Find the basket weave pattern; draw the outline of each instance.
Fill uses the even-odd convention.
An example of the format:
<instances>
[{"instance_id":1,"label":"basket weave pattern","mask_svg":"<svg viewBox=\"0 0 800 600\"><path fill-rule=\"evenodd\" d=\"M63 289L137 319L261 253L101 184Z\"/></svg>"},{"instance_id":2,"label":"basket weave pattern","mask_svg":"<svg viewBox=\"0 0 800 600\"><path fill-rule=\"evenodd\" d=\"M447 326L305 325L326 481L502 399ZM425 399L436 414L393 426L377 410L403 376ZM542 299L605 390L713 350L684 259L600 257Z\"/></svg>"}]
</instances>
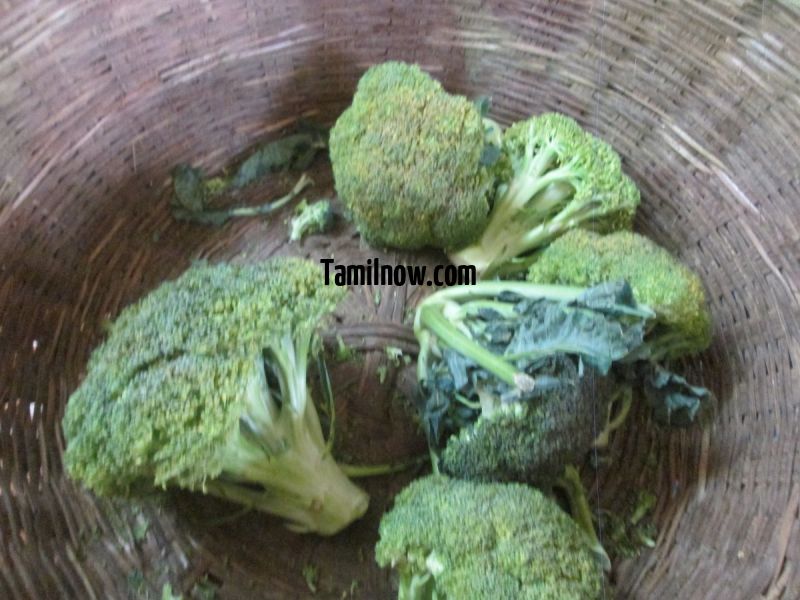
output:
<instances>
[{"instance_id":1,"label":"basket weave pattern","mask_svg":"<svg viewBox=\"0 0 800 600\"><path fill-rule=\"evenodd\" d=\"M657 549L614 566L619 597L650 599L697 598L800 598L800 310L800 33L800 6L787 1L591 2L587 0L420 1L99 0L0 2L0 598L127 598L138 582L156 598L165 580L185 592L205 576L217 584L220 598L310 598L301 570L306 563L319 565L319 598L392 598L390 576L371 564L377 519L403 480L368 482L374 501L366 520L332 541L292 536L267 517L250 514L217 526L211 519L232 510L223 504L178 494L163 506L148 504L136 511L95 498L76 487L62 474L60 417L107 319L163 279L177 274L196 258L245 260L284 252L358 260L378 256L390 262L442 262L434 252L420 257L365 249L345 224L330 238L289 246L282 218L236 223L216 231L175 222L168 213L169 171L177 162L191 162L214 172L247 147L306 116L329 124L347 104L358 77L368 65L391 57L420 63L454 92L493 96L493 116L504 123L545 109L566 112L614 145L644 196L637 226L702 274L716 323L714 344L690 374L718 394L721 410L707 432L666 432L647 425L629 427L611 446L619 468L600 473L591 494L607 503L635 486L650 486L659 496ZM342 313L342 336L365 353L362 366L337 368L334 382L342 388L342 428L368 432L361 441L343 438L359 458L376 462L421 449L388 402L394 386L410 388L412 376L400 370L381 383L374 374L386 342L413 351L413 337L400 323L418 291L388 287L377 304L374 289L355 290ZM320 194L331 187L329 173L321 166L315 174ZM255 196L276 193L278 182L258 187Z\"/></svg>"}]
</instances>

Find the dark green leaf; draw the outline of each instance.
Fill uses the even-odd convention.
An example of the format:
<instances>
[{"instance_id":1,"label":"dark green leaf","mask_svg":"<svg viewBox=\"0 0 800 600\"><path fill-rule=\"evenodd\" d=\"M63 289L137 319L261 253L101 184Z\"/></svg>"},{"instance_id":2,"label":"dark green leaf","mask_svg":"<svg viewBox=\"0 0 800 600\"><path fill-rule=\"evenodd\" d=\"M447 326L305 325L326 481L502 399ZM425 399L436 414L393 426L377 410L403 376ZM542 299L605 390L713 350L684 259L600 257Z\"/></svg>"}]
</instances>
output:
<instances>
[{"instance_id":1,"label":"dark green leaf","mask_svg":"<svg viewBox=\"0 0 800 600\"><path fill-rule=\"evenodd\" d=\"M478 96L473 102L481 117L486 117L490 111L492 102L491 96Z\"/></svg>"},{"instance_id":2,"label":"dark green leaf","mask_svg":"<svg viewBox=\"0 0 800 600\"><path fill-rule=\"evenodd\" d=\"M714 397L709 390L703 387L690 385L685 378L655 364L642 365L645 397L652 411L654 419L662 424L674 427L687 427L701 420L713 411L715 403Z\"/></svg>"},{"instance_id":3,"label":"dark green leaf","mask_svg":"<svg viewBox=\"0 0 800 600\"><path fill-rule=\"evenodd\" d=\"M482 151L479 162L483 166L491 166L497 163L502 154L501 149L497 146L493 144L486 144Z\"/></svg>"},{"instance_id":4,"label":"dark green leaf","mask_svg":"<svg viewBox=\"0 0 800 600\"><path fill-rule=\"evenodd\" d=\"M201 211L205 208L207 200L206 192L206 188L204 184L204 173L198 168L183 164L179 164L174 168L172 174L175 204L188 211L196 212Z\"/></svg>"},{"instance_id":5,"label":"dark green leaf","mask_svg":"<svg viewBox=\"0 0 800 600\"><path fill-rule=\"evenodd\" d=\"M604 375L608 373L612 363L623 358L643 342L646 319L643 315L636 318L618 318L618 313L629 310L624 304L616 304L613 300L616 296L603 289L594 294L593 289L570 305L548 300L522 300L516 307L520 315L515 334L506 351L506 357L521 358L534 358L559 353L575 355Z\"/></svg>"},{"instance_id":6,"label":"dark green leaf","mask_svg":"<svg viewBox=\"0 0 800 600\"><path fill-rule=\"evenodd\" d=\"M242 163L232 178L231 185L235 188L241 188L252 183L267 174L292 169L302 170L308 167L318 151L324 148L324 143L318 136L311 133L297 133L266 144L262 146Z\"/></svg>"},{"instance_id":7,"label":"dark green leaf","mask_svg":"<svg viewBox=\"0 0 800 600\"><path fill-rule=\"evenodd\" d=\"M224 210L214 211L193 211L180 208L174 208L172 214L176 220L211 226L220 226L226 223L231 217L228 211Z\"/></svg>"}]
</instances>

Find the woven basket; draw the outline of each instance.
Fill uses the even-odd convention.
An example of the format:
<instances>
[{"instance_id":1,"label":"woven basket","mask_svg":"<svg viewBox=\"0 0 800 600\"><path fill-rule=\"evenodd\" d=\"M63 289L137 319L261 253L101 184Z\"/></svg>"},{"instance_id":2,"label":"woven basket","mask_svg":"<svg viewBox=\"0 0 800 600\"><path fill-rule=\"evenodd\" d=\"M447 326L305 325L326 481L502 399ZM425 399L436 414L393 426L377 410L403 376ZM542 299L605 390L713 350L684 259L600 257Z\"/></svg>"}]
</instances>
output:
<instances>
[{"instance_id":1,"label":"woven basket","mask_svg":"<svg viewBox=\"0 0 800 600\"><path fill-rule=\"evenodd\" d=\"M266 222L252 219L213 229L174 222L168 210L169 170L177 162L191 162L214 172L255 142L267 139L303 116L330 124L348 102L358 77L368 65L390 58L419 62L454 92L493 96L493 115L504 123L543 110L565 111L616 146L644 197L636 225L702 274L716 321L714 344L688 371L721 399L718 417L707 431L672 432L656 429L639 416L611 445L616 465L590 481L593 499L610 506L632 490L647 487L657 493L657 548L614 565L613 578L620 598L800 599L800 434L798 312L800 272L800 7L790 2L759 0L662 2L424 1L99 0L0 2L0 527L0 598L159 598L166 581L185 598L197 597L198 584L217 588L217 598L312 598L302 572L306 564L318 568L316 599L392 598L392 580L372 560L377 520L405 479L383 478L365 483L373 498L367 518L333 539L295 536L264 514L239 515L225 503L177 493L132 506L97 499L64 478L61 457L65 442L59 426L67 398L82 377L89 352L102 336L102 322L159 282L182 271L196 258L244 260L276 254L336 255L338 261L442 262L438 254L381 253L363 246L341 218L334 236L288 245L284 213ZM362 462L380 462L420 452L422 443L405 423L394 390L410 389L413 375L390 366L385 381L375 375L387 343L413 351L413 338L401 322L418 291L399 288L354 290L340 314L342 339L362 351L362 362L337 366L333 380L340 392L340 452ZM318 160L315 195L331 190L330 171ZM257 186L243 202L286 189L284 180Z\"/></svg>"}]
</instances>

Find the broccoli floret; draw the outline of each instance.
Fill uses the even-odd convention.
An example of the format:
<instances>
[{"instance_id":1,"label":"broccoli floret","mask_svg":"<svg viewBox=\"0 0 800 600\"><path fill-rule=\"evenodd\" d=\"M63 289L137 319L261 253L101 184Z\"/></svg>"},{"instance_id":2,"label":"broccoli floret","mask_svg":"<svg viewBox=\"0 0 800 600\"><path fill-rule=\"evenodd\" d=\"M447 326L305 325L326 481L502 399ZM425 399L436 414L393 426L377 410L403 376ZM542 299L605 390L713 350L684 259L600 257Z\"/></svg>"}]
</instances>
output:
<instances>
[{"instance_id":1,"label":"broccoli floret","mask_svg":"<svg viewBox=\"0 0 800 600\"><path fill-rule=\"evenodd\" d=\"M550 486L563 472L565 465L579 463L593 444L610 398L610 380L598 376L591 369L581 378L574 362L563 355L556 355L535 370L541 383L560 381L557 385L524 402L503 403L483 391L479 408L468 412L463 404L455 404L452 408L460 414L450 416L451 420L459 422L460 428L447 439L439 459L440 472L456 477L475 481L526 482L542 487Z\"/></svg>"},{"instance_id":2,"label":"broccoli floret","mask_svg":"<svg viewBox=\"0 0 800 600\"><path fill-rule=\"evenodd\" d=\"M589 539L570 517L538 490L519 484L475 483L438 476L429 476L413 482L396 497L393 509L384 515L380 524L380 539L376 547L376 558L379 566L396 568L399 576L398 598L402 600L430 600L445 598L479 600L589 600L601 597L604 585L603 572L592 551Z\"/></svg>"},{"instance_id":3,"label":"broccoli floret","mask_svg":"<svg viewBox=\"0 0 800 600\"><path fill-rule=\"evenodd\" d=\"M528 280L535 283L593 286L602 282L624 279L629 283L637 300L653 309L656 316L646 338L646 347L640 351L655 360L674 358L704 350L711 343L711 319L702 282L696 274L679 262L667 251L642 235L626 231L604 235L582 230L575 230L567 233L542 251L528 273Z\"/></svg>"},{"instance_id":4,"label":"broccoli floret","mask_svg":"<svg viewBox=\"0 0 800 600\"><path fill-rule=\"evenodd\" d=\"M317 233L323 233L329 229L333 223L333 211L329 200L322 200L309 204L304 200L298 205L295 216L290 220L290 232L289 239L292 241L300 241L305 235Z\"/></svg>"},{"instance_id":5,"label":"broccoli floret","mask_svg":"<svg viewBox=\"0 0 800 600\"><path fill-rule=\"evenodd\" d=\"M640 197L635 185L622 171L620 158L611 146L583 130L572 118L556 113L548 113L514 124L504 132L503 141L504 158L510 166L507 174L497 192L486 228L478 241L449 254L453 263L475 265L479 273L488 276L508 262L544 246L568 230L580 227L606 232L630 228Z\"/></svg>"},{"instance_id":6,"label":"broccoli floret","mask_svg":"<svg viewBox=\"0 0 800 600\"><path fill-rule=\"evenodd\" d=\"M483 155L490 140L497 136L495 129L486 125L475 105L464 97L448 94L439 83L415 65L391 61L372 67L361 78L351 105L338 119L330 134L330 154L336 188L360 233L367 242L375 245L409 249L424 247L457 248L476 239L484 227L495 188L495 174Z\"/></svg>"},{"instance_id":7,"label":"broccoli floret","mask_svg":"<svg viewBox=\"0 0 800 600\"><path fill-rule=\"evenodd\" d=\"M316 328L343 296L342 288L321 285L321 273L313 262L297 259L277 259L253 265L195 265L175 280L166 282L125 310L113 322L107 339L91 355L86 378L70 398L63 423L67 446L64 460L69 475L100 495L132 496L152 488L176 487L204 492L285 518L293 531L334 534L365 513L368 501L366 494L348 480L329 452L307 384L307 359L320 348Z\"/></svg>"}]
</instances>

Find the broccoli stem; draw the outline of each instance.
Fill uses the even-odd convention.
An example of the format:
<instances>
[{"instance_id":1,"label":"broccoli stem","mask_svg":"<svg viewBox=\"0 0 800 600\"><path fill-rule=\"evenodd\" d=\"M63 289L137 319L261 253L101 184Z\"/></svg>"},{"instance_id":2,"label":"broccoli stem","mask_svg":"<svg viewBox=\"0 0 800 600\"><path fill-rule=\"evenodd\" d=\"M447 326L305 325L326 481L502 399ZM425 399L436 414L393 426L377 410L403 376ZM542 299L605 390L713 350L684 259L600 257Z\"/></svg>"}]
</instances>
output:
<instances>
[{"instance_id":1,"label":"broccoli stem","mask_svg":"<svg viewBox=\"0 0 800 600\"><path fill-rule=\"evenodd\" d=\"M368 504L368 496L350 481L328 451L315 406L309 397L307 378L308 356L313 344L313 329L284 335L261 356L254 357L260 367L245 389L245 409L240 417L238 435L227 443L220 477L206 483L204 489L207 493L285 518L290 529L299 532L313 531L325 535L333 535L363 514ZM278 380L278 389L270 390L263 367L266 359Z\"/></svg>"},{"instance_id":2,"label":"broccoli stem","mask_svg":"<svg viewBox=\"0 0 800 600\"><path fill-rule=\"evenodd\" d=\"M513 386L521 387L532 384L533 379L518 370L508 362L485 349L456 328L442 313L439 306L423 306L419 312L420 324L426 327L448 346L458 349L459 353L473 360L494 374L503 381Z\"/></svg>"},{"instance_id":3,"label":"broccoli stem","mask_svg":"<svg viewBox=\"0 0 800 600\"><path fill-rule=\"evenodd\" d=\"M282 517L288 521L287 527L296 532L315 532L325 536L335 534L360 516L366 511L368 500L366 493L352 483L330 455L305 425L302 417L294 418L289 426L291 439L282 453L276 453L259 445L257 436L245 432L229 443L222 473L218 478L206 482L204 492Z\"/></svg>"},{"instance_id":4,"label":"broccoli stem","mask_svg":"<svg viewBox=\"0 0 800 600\"><path fill-rule=\"evenodd\" d=\"M491 299L505 292L512 293L528 299L546 298L551 300L570 301L578 297L586 288L553 284L539 284L522 281L481 281L476 285L454 286L443 289L430 296L422 303L421 307L426 305L443 304L448 301L457 301L463 303L474 300Z\"/></svg>"},{"instance_id":5,"label":"broccoli stem","mask_svg":"<svg viewBox=\"0 0 800 600\"><path fill-rule=\"evenodd\" d=\"M623 425L629 413L633 403L633 398L632 387L629 385L623 385L614 395L614 396L608 404L607 422L603 430L597 436L593 444L594 448L603 448L607 447L611 433ZM614 416L613 412L617 406L617 403L621 403Z\"/></svg>"},{"instance_id":6,"label":"broccoli stem","mask_svg":"<svg viewBox=\"0 0 800 600\"><path fill-rule=\"evenodd\" d=\"M507 304L493 300L498 294L510 292L529 299L546 298L564 301L573 300L583 292L583 288L522 282L496 281L484 281L472 286L455 286L441 290L426 299L418 308L415 319L414 332L420 344L417 375L420 382L427 379L426 367L432 344L430 333L434 334L444 343L496 375L501 380L520 389L531 389L534 384L533 378L520 371L505 359L490 352L459 330L448 317L457 318L461 313L482 308L490 308L505 311ZM448 308L448 316L442 313ZM448 306L454 304L455 308Z\"/></svg>"},{"instance_id":7,"label":"broccoli stem","mask_svg":"<svg viewBox=\"0 0 800 600\"><path fill-rule=\"evenodd\" d=\"M451 260L456 264L473 264L480 274L490 276L491 272L512 258L521 255L538 246L538 236L529 236L527 232L549 227L549 219L554 212L560 210L574 196L573 182L578 174L570 163L548 171L557 157L557 150L552 145L541 149L534 155L530 146L526 150L527 164L518 169L507 188L500 193L483 234L477 243L451 255Z\"/></svg>"},{"instance_id":8,"label":"broccoli stem","mask_svg":"<svg viewBox=\"0 0 800 600\"><path fill-rule=\"evenodd\" d=\"M493 276L497 270L513 258L521 256L548 243L565 231L593 217L602 215L602 208L590 209L585 205L571 203L547 219L538 219L526 224L528 229L520 232L512 220L504 230L500 230L493 238L489 238L469 254L465 258L478 257L482 265L476 265L476 269L485 277ZM563 198L559 199L551 198L548 203L553 206L559 205L570 198L573 192L570 185L569 192L562 192ZM515 220L519 221L521 215L516 215Z\"/></svg>"},{"instance_id":9,"label":"broccoli stem","mask_svg":"<svg viewBox=\"0 0 800 600\"><path fill-rule=\"evenodd\" d=\"M399 579L398 600L433 600L434 585L435 581L430 572L417 573L404 570L400 575Z\"/></svg>"},{"instance_id":10,"label":"broccoli stem","mask_svg":"<svg viewBox=\"0 0 800 600\"><path fill-rule=\"evenodd\" d=\"M606 571L610 570L611 562L596 533L591 512L580 476L576 468L572 464L565 467L563 476L558 480L557 485L563 489L568 498L572 517L588 537L592 544L592 549Z\"/></svg>"},{"instance_id":11,"label":"broccoli stem","mask_svg":"<svg viewBox=\"0 0 800 600\"><path fill-rule=\"evenodd\" d=\"M338 463L343 472L350 478L362 478L386 475L398 473L419 465L429 460L428 455L419 456L396 463L372 465L354 465Z\"/></svg>"}]
</instances>

